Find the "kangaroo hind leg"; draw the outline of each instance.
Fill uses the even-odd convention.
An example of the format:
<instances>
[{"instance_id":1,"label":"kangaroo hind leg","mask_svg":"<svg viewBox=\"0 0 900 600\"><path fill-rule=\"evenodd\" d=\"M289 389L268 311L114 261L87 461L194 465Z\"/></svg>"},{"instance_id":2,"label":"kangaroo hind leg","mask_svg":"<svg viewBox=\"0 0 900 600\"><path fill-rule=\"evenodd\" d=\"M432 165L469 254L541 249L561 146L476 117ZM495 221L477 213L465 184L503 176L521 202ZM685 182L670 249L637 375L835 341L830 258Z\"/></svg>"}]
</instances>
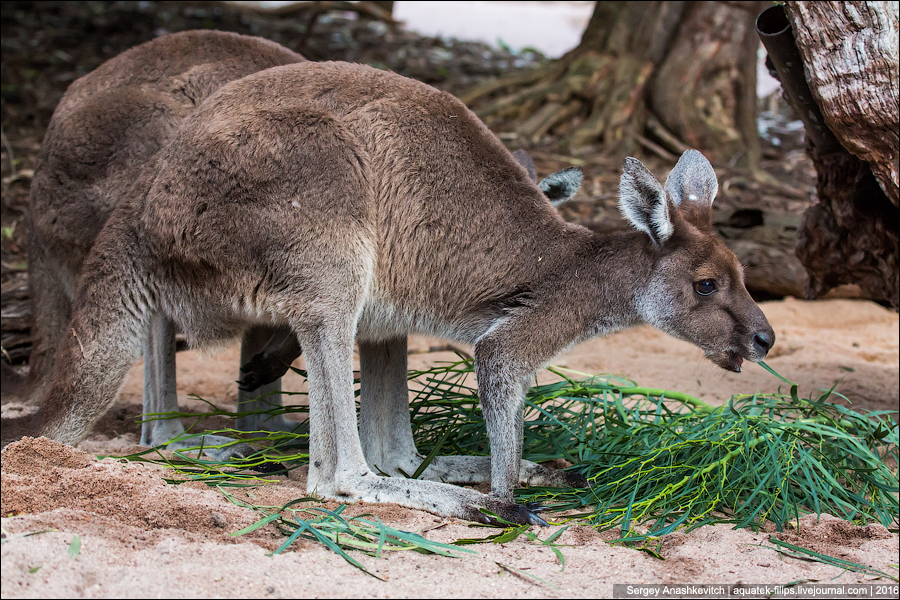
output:
<instances>
[{"instance_id":1,"label":"kangaroo hind leg","mask_svg":"<svg viewBox=\"0 0 900 600\"><path fill-rule=\"evenodd\" d=\"M143 417L141 433L141 445L150 446L158 446L166 444L174 438L184 433L184 427L178 418L156 418L149 416L159 413L171 412L178 410L175 365L175 325L163 312L156 312L151 318L143 346L144 366L143 405Z\"/></svg>"},{"instance_id":2,"label":"kangaroo hind leg","mask_svg":"<svg viewBox=\"0 0 900 600\"><path fill-rule=\"evenodd\" d=\"M234 438L209 434L184 436L185 430L180 418L154 416L163 413L170 413L179 411L177 396L175 326L173 321L161 311L155 311L150 319L143 345L144 369L143 402L143 416L141 432L141 445L153 447L164 446L171 451L203 446L203 453L213 460L224 461L244 459L257 452L247 443L235 443Z\"/></svg>"}]
</instances>

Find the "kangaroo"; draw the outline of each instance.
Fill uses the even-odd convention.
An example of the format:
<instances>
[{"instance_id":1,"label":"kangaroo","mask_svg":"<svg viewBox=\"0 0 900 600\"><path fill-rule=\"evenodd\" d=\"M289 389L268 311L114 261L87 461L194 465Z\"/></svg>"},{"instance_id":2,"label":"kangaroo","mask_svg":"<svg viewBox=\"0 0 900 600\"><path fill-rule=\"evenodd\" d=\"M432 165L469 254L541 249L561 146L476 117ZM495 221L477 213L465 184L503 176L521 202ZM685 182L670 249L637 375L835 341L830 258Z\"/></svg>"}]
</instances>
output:
<instances>
[{"instance_id":1,"label":"kangaroo","mask_svg":"<svg viewBox=\"0 0 900 600\"><path fill-rule=\"evenodd\" d=\"M644 322L699 346L713 363L739 373L744 360L762 361L774 342L774 331L745 289L740 263L712 231L711 208L718 186L712 167L697 150L684 153L663 187L637 159L624 160L619 204L636 231L600 235L565 221L524 168L462 101L422 83L359 64L299 62L257 72L222 86L185 117L167 145L152 156L115 206L86 257L45 400L36 414L3 421L2 444L29 434L76 444L112 402L152 320L160 312L177 324L192 345L203 346L239 336L250 326L290 327L305 355L309 382L310 461L307 490L323 497L345 501L392 502L446 516L486 522L485 509L510 522L544 524L535 507L515 504L512 491L519 482L547 485L584 484L583 478L522 461L523 404L528 382L544 364L579 342ZM389 475L412 472L421 460L411 434L406 376L407 336L414 331L473 345L477 383L491 449L490 457L437 457L418 480L376 475L375 467ZM359 344L361 385L358 429L352 384L354 340ZM452 484L491 481L490 495Z\"/></svg>"},{"instance_id":2,"label":"kangaroo","mask_svg":"<svg viewBox=\"0 0 900 600\"><path fill-rule=\"evenodd\" d=\"M106 221L150 157L166 145L185 117L223 84L265 68L304 61L304 57L265 39L215 31L193 31L164 36L117 56L71 86L55 112L44 141L32 185L29 210L30 240L29 281L36 342L27 379L21 387L34 399L41 397L49 386L56 348L65 334L83 265ZM155 312L143 343L144 367L144 414L177 411L175 372L175 325L164 313ZM163 445L185 431L179 419L144 421L140 443L150 446ZM238 410L257 411L263 403L280 403L278 378L273 378L255 395L263 398L257 401L244 391L239 391ZM242 344L242 364L259 352L273 332L267 327L256 327L247 331ZM209 454L221 459L253 451L245 444L216 450L208 446L232 441L220 436L209 436L203 441ZM280 417L266 423L252 416L239 419L238 428L285 430L296 426ZM186 440L175 447L196 445L198 440ZM9 377L11 369L4 369L4 378Z\"/></svg>"}]
</instances>

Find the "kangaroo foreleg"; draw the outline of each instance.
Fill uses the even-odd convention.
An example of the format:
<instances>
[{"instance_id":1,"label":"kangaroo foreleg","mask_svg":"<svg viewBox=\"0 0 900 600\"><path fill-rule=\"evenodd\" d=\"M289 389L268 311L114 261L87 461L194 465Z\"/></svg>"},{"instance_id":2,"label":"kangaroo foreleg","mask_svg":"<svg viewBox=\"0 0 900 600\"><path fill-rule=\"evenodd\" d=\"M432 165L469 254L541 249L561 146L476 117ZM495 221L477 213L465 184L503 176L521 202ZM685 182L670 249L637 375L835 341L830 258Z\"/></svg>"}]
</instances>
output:
<instances>
[{"instance_id":1,"label":"kangaroo foreleg","mask_svg":"<svg viewBox=\"0 0 900 600\"><path fill-rule=\"evenodd\" d=\"M524 416L524 403L527 390L536 372L564 348L575 335L561 326L554 328L541 327L546 323L546 311L554 308L554 301L563 303L566 299L550 299L547 305L509 317L495 324L474 344L475 365L480 401L491 447L491 481L492 495L501 499L511 499L514 487L520 479ZM575 473L564 473L562 477L563 485L585 487L587 483L584 477ZM540 485L560 485L560 478L551 477L551 482ZM538 481L542 480L541 470L533 471ZM574 329L579 325L575 322L568 325Z\"/></svg>"},{"instance_id":2,"label":"kangaroo foreleg","mask_svg":"<svg viewBox=\"0 0 900 600\"><path fill-rule=\"evenodd\" d=\"M383 342L360 342L361 385L360 438L367 462L374 471L396 476L410 476L417 471L424 457L416 449L411 430L407 380L407 337ZM491 481L491 458L474 456L436 456L421 474L419 478L447 483L472 484ZM560 471L522 459L518 474L518 483L522 485L583 487L587 483L580 474Z\"/></svg>"},{"instance_id":3,"label":"kangaroo foreleg","mask_svg":"<svg viewBox=\"0 0 900 600\"><path fill-rule=\"evenodd\" d=\"M352 389L352 349L354 330L348 327L344 332L307 331L302 339L310 383L310 465L307 488L309 492L344 501L393 502L404 506L426 510L442 515L484 522L492 521L480 509L490 511L511 522L541 524L545 523L528 507L519 505L468 489L437 482L378 476L369 469L365 459L356 426L355 407Z\"/></svg>"},{"instance_id":4,"label":"kangaroo foreleg","mask_svg":"<svg viewBox=\"0 0 900 600\"><path fill-rule=\"evenodd\" d=\"M300 354L300 347L295 334L289 327L274 328L262 326L251 327L245 334L241 346L241 373L239 381L238 402L238 412L250 412L265 411L282 407L281 386L281 377L287 370L289 366ZM273 416L268 414L258 413L236 418L236 427L243 431L293 431L304 432L308 430L308 424L288 420L281 414Z\"/></svg>"},{"instance_id":5,"label":"kangaroo foreleg","mask_svg":"<svg viewBox=\"0 0 900 600\"><path fill-rule=\"evenodd\" d=\"M29 361L29 371L20 391L21 399L31 404L36 404L42 401L50 387L58 348L64 335L71 316L71 300L65 286L66 270L60 266L57 260L47 255L47 250L35 238L36 233L32 232L29 249L29 292L31 297L32 315L32 336L35 341Z\"/></svg>"},{"instance_id":6,"label":"kangaroo foreleg","mask_svg":"<svg viewBox=\"0 0 900 600\"><path fill-rule=\"evenodd\" d=\"M71 319L60 338L49 390L39 411L27 417L2 421L2 445L24 436L44 436L63 443L74 445L81 441L96 421L113 403L132 363L138 357L152 310L147 304L149 294L133 271L125 266L125 257L102 254L100 260L86 266L82 289Z\"/></svg>"},{"instance_id":7,"label":"kangaroo foreleg","mask_svg":"<svg viewBox=\"0 0 900 600\"><path fill-rule=\"evenodd\" d=\"M286 373L290 366L302 353L301 347L294 332L289 328L282 327L276 329L264 340L259 339L263 332L272 332L270 328L254 328L250 330L244 340L241 357L241 373L238 382L240 390L247 392L256 392L262 386L278 382L281 377Z\"/></svg>"}]
</instances>

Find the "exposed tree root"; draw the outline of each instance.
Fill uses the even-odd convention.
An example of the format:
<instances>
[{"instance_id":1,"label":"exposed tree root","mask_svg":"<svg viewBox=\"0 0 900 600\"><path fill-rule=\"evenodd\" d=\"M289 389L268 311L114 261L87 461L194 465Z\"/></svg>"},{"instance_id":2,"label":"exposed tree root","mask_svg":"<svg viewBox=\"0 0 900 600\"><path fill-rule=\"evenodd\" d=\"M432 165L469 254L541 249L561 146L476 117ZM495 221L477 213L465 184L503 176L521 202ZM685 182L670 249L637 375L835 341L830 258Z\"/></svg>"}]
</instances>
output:
<instances>
[{"instance_id":1,"label":"exposed tree root","mask_svg":"<svg viewBox=\"0 0 900 600\"><path fill-rule=\"evenodd\" d=\"M653 64L628 55L614 56L593 51L586 51L567 55L545 69L488 83L477 88L462 98L467 104L474 105L476 114L491 125L511 128L523 139L534 144L548 133L560 138L563 146L575 148L602 143L607 150L628 151L633 149L635 136L644 132L646 119L643 97L648 80L654 69ZM505 89L506 95L487 99L492 94Z\"/></svg>"}]
</instances>

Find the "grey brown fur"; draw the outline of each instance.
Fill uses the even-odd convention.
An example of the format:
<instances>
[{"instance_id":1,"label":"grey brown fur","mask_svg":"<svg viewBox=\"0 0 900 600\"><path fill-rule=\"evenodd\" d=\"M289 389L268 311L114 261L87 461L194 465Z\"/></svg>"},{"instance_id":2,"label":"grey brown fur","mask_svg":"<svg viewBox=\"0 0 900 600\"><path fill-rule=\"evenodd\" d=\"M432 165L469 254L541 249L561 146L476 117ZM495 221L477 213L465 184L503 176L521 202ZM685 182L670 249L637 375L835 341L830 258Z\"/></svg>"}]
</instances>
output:
<instances>
[{"instance_id":1,"label":"grey brown fur","mask_svg":"<svg viewBox=\"0 0 900 600\"><path fill-rule=\"evenodd\" d=\"M448 516L484 521L483 508L514 522L542 522L529 508L513 504L513 488L521 481L546 484L579 483L574 477L521 461L524 394L533 375L552 358L581 341L646 321L699 346L716 365L738 372L743 359L762 360L775 338L770 326L744 288L741 266L712 231L708 213L716 190L710 165L697 151L686 152L664 189L637 160L626 160L622 182L623 211L641 231L602 236L565 222L525 169L460 101L421 83L359 64L306 62L266 69L225 85L185 118L168 143L146 162L125 197L118 201L87 257L44 404L35 416L3 422L3 445L24 435L41 435L76 444L113 401L154 313L161 312L176 322L194 346L235 338L252 326L290 326L304 350L310 385L310 465L307 490L332 499L398 503ZM377 476L374 468L390 474L412 470L420 460L410 435L406 376L406 337L413 331L474 344L478 388L492 450L490 460L451 456L435 461L421 481ZM362 379L360 424L357 430L352 381L354 340L359 342ZM435 481L492 481L490 495ZM683 190L706 190L694 200Z\"/></svg>"},{"instance_id":2,"label":"grey brown fur","mask_svg":"<svg viewBox=\"0 0 900 600\"><path fill-rule=\"evenodd\" d=\"M38 401L47 391L58 342L65 333L83 264L111 213L153 155L167 145L185 117L223 84L266 68L303 61L303 57L266 39L213 31L194 31L171 35L146 43L114 58L70 87L54 114L43 144L32 185L29 210L30 240L29 282L36 342L27 379L21 387L5 370L4 390ZM177 411L174 324L163 313L155 314L144 342L144 413ZM152 446L164 444L184 431L178 419L144 422L141 443ZM265 328L250 330L241 349L245 360L257 353L272 333ZM285 422L263 423L251 418L237 424L244 429L270 428L283 429L291 425ZM271 392L280 388L276 379L253 395L276 403L281 400ZM243 410L255 410L259 404L242 391L238 401ZM250 450L244 445L217 452L221 457ZM224 437L204 440L210 454L210 444L228 442ZM194 439L181 445L200 443Z\"/></svg>"}]
</instances>

